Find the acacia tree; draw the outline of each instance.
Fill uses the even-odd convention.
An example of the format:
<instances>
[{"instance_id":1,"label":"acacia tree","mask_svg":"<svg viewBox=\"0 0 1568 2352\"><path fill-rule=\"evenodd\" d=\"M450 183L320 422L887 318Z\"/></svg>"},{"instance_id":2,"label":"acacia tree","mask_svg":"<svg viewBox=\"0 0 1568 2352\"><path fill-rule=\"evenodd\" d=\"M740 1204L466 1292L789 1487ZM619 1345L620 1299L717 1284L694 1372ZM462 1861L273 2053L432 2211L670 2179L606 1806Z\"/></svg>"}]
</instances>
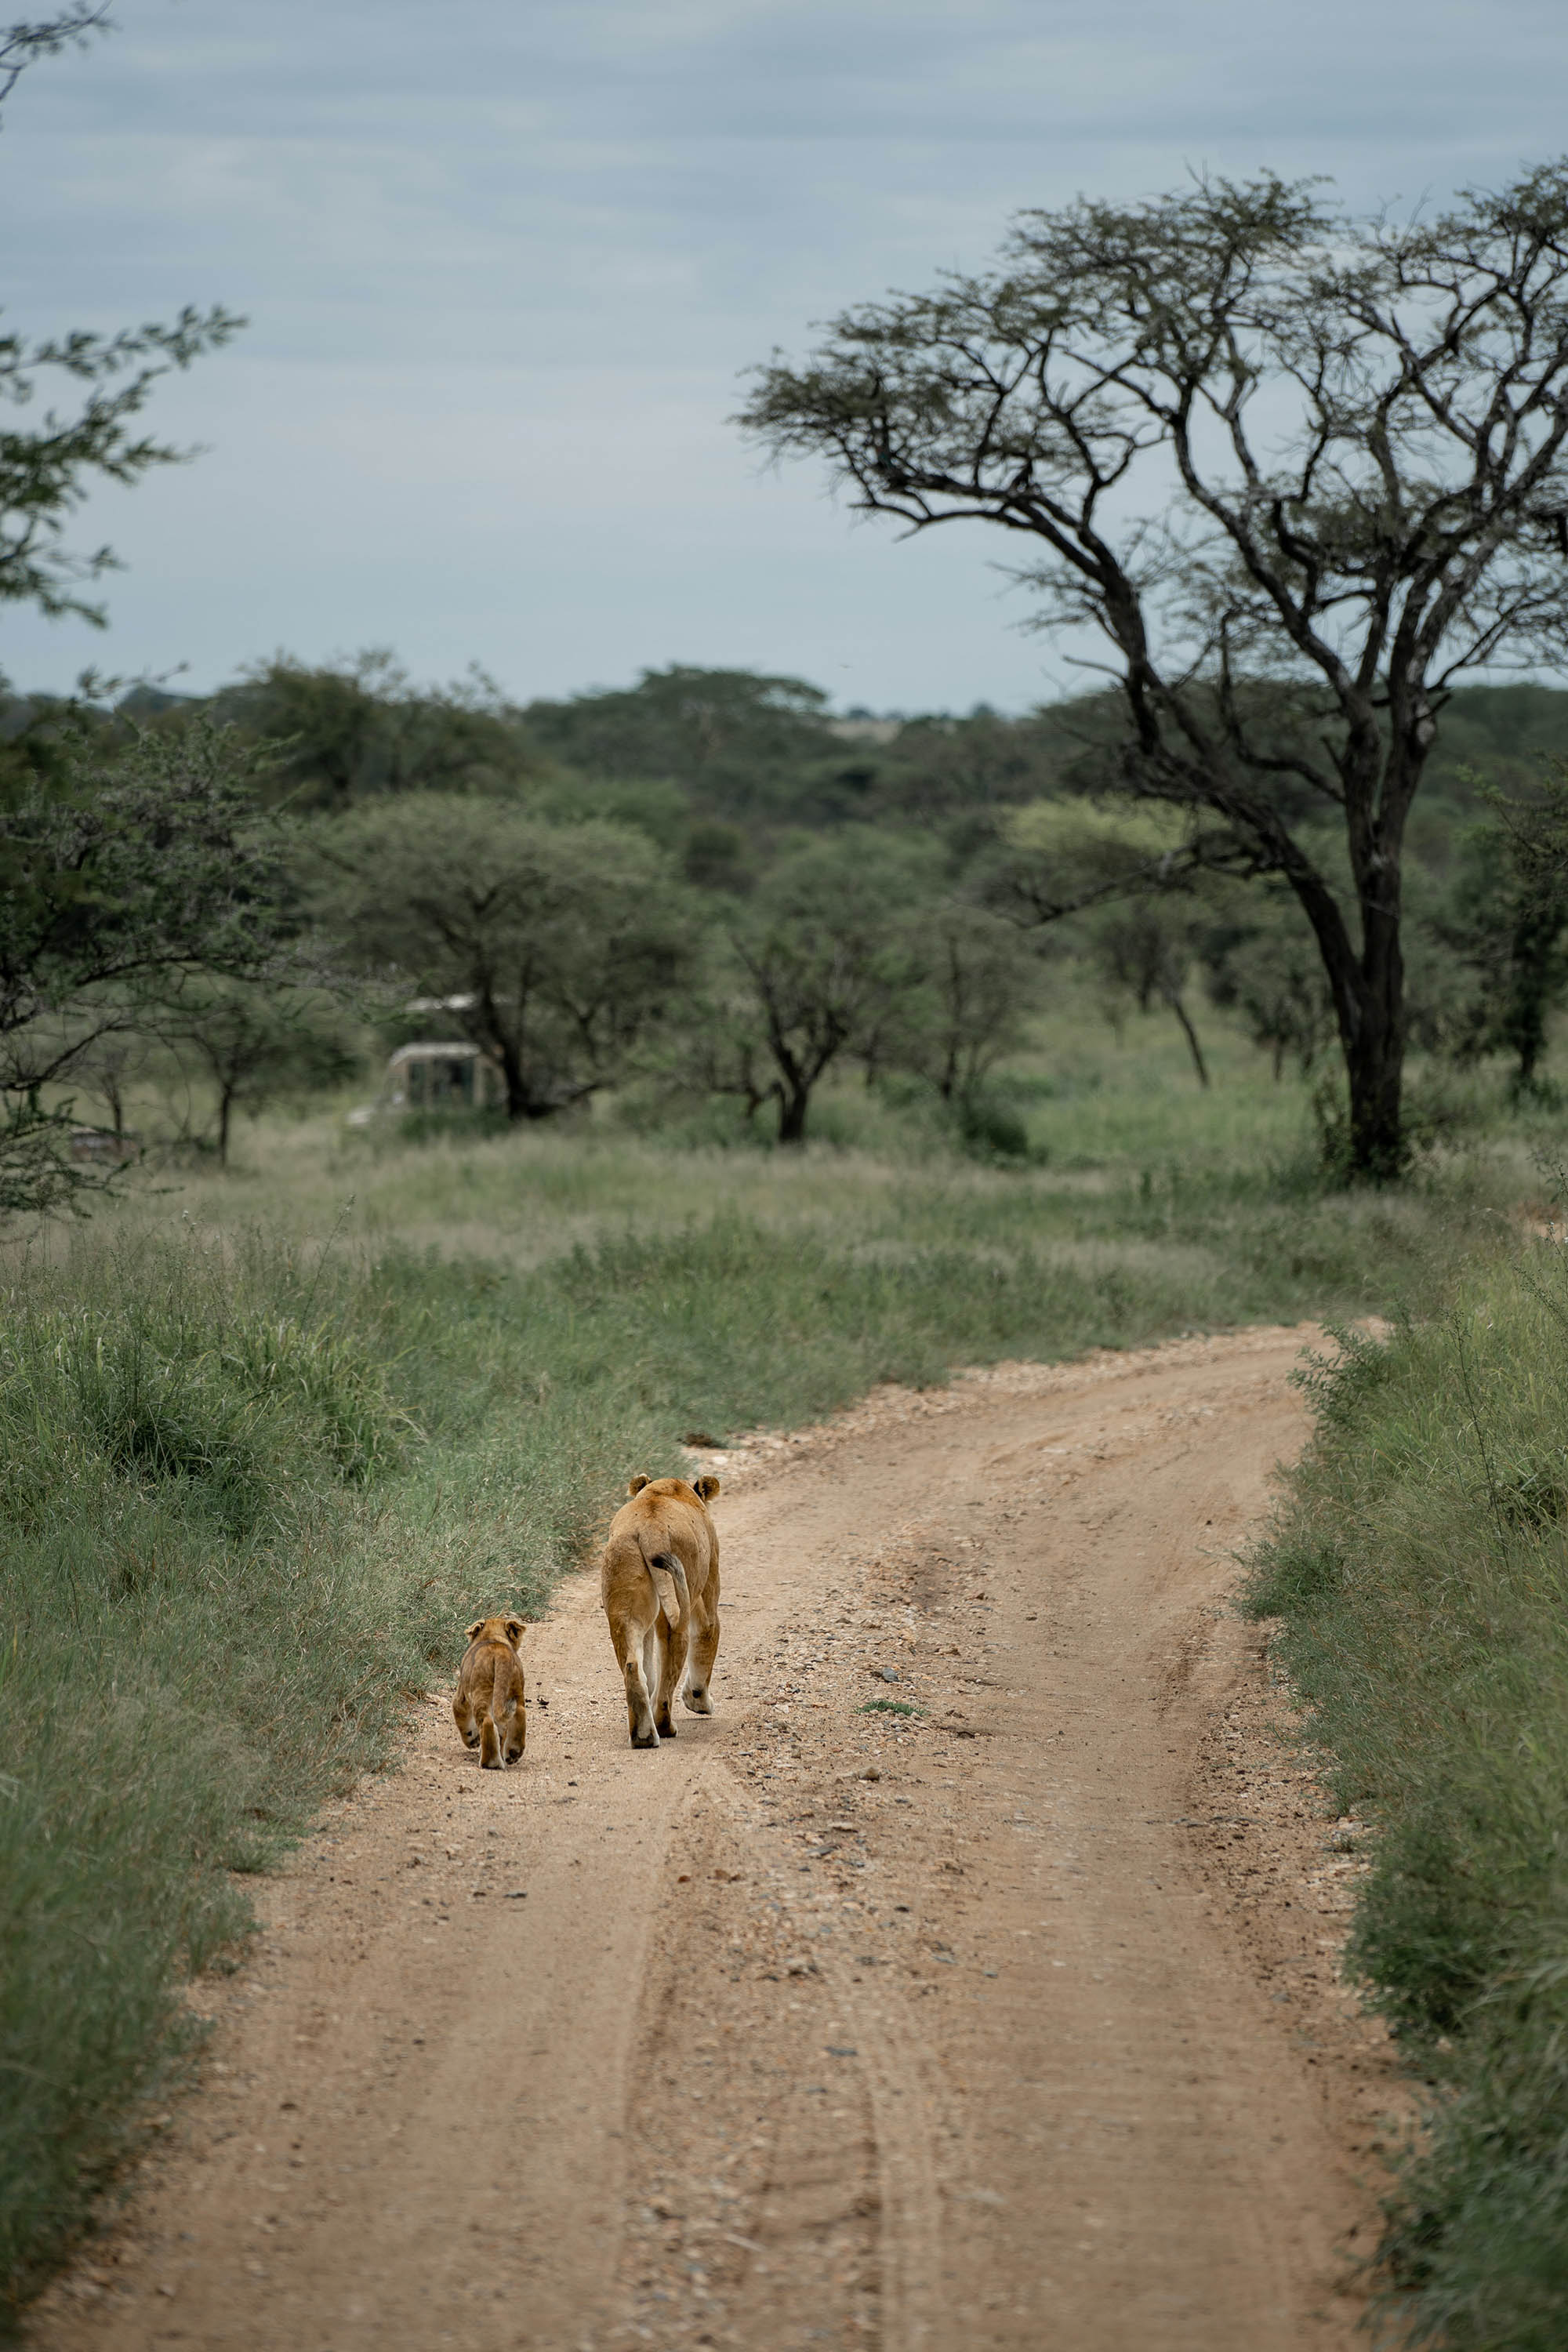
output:
<instances>
[{"instance_id":1,"label":"acacia tree","mask_svg":"<svg viewBox=\"0 0 1568 2352\"><path fill-rule=\"evenodd\" d=\"M1015 925L984 908L951 898L922 910L908 926L908 947L916 979L913 989L900 1002L898 1032L889 1040L883 1057L926 1078L944 1104L962 1104L976 1096L997 1062L1023 1041L1026 1021L1043 995L1043 962Z\"/></svg>"},{"instance_id":2,"label":"acacia tree","mask_svg":"<svg viewBox=\"0 0 1568 2352\"><path fill-rule=\"evenodd\" d=\"M889 1033L911 1013L925 972L925 950L912 925L914 908L933 902L936 866L926 845L848 827L785 855L770 872L729 929L727 964L692 1023L691 1074L707 1090L741 1096L751 1115L770 1100L777 1105L777 1140L785 1146L805 1144L812 1094L835 1062L856 1055L896 1060Z\"/></svg>"},{"instance_id":3,"label":"acacia tree","mask_svg":"<svg viewBox=\"0 0 1568 2352\"><path fill-rule=\"evenodd\" d=\"M375 795L416 790L510 790L537 766L494 684L476 669L466 681L443 688L419 689L390 650L370 647L353 658L313 667L282 653L247 670L240 683L222 690L209 709L270 749L270 793L300 812L342 810Z\"/></svg>"},{"instance_id":4,"label":"acacia tree","mask_svg":"<svg viewBox=\"0 0 1568 2352\"><path fill-rule=\"evenodd\" d=\"M1253 1045L1269 1053L1274 1080L1281 1081L1287 1056L1293 1058L1302 1076L1307 1077L1335 1036L1335 1017L1320 956L1295 905L1277 893L1273 897L1255 892L1250 921L1213 925L1201 945L1211 1002L1241 1016Z\"/></svg>"},{"instance_id":5,"label":"acacia tree","mask_svg":"<svg viewBox=\"0 0 1568 2352\"><path fill-rule=\"evenodd\" d=\"M401 991L441 1001L443 1023L494 1056L504 1075L509 1118L538 1120L578 1104L617 1078L688 988L699 943L699 925L667 858L642 835L601 822L555 825L510 804L468 795L413 792L356 809L310 836L321 916L352 961Z\"/></svg>"},{"instance_id":6,"label":"acacia tree","mask_svg":"<svg viewBox=\"0 0 1568 2352\"><path fill-rule=\"evenodd\" d=\"M237 743L229 731L199 721L171 738L140 733L105 757L89 735L70 739L61 776L48 790L35 786L0 812L0 1094L28 1095L69 1082L98 1041L146 1026L148 1006L168 1003L195 974L258 979L277 970L289 926L281 840L276 824L257 812L254 789L258 756Z\"/></svg>"},{"instance_id":7,"label":"acacia tree","mask_svg":"<svg viewBox=\"0 0 1568 2352\"><path fill-rule=\"evenodd\" d=\"M77 551L65 545L66 526L96 478L129 486L155 467L183 462L192 454L145 435L137 421L160 377L226 341L245 321L216 306L202 313L187 306L171 326L151 324L109 335L79 331L35 343L11 334L0 336L0 404L20 408L32 403L41 382L86 388L74 416L47 412L34 429L0 428L0 601L26 601L54 618L71 614L101 627L105 614L78 593L79 584L118 567L110 548ZM8 98L26 67L110 28L110 7L78 0L51 17L0 28L0 103Z\"/></svg>"},{"instance_id":8,"label":"acacia tree","mask_svg":"<svg viewBox=\"0 0 1568 2352\"><path fill-rule=\"evenodd\" d=\"M1089 929L1090 958L1110 988L1130 993L1141 1013L1147 1014L1157 1002L1172 1013L1182 1031L1200 1087L1207 1090L1211 1082L1199 1038L1185 1002L1194 953L1194 919L1190 908L1177 905L1173 898L1149 889L1103 911Z\"/></svg>"},{"instance_id":9,"label":"acacia tree","mask_svg":"<svg viewBox=\"0 0 1568 2352\"><path fill-rule=\"evenodd\" d=\"M203 977L264 982L288 971L293 925L277 826L258 814L254 788L258 759L226 731L199 721L173 738L137 733L127 746L107 751L85 732L63 738L58 772L47 786L33 783L0 813L0 1213L67 1205L104 1181L68 1158L68 1111L57 1094L92 1074L110 1043L144 1033Z\"/></svg>"},{"instance_id":10,"label":"acacia tree","mask_svg":"<svg viewBox=\"0 0 1568 2352\"><path fill-rule=\"evenodd\" d=\"M1436 940L1467 974L1469 985L1450 1041L1458 1058L1465 1062L1499 1050L1515 1058L1510 1090L1518 1097L1538 1090L1538 1066L1547 1049L1550 1018L1568 992L1568 762L1550 762L1532 796L1514 798L1489 790L1492 816L1461 840L1458 867L1445 908L1432 922Z\"/></svg>"},{"instance_id":11,"label":"acacia tree","mask_svg":"<svg viewBox=\"0 0 1568 2352\"><path fill-rule=\"evenodd\" d=\"M219 1166L226 1168L235 1110L244 1108L254 1116L279 1097L342 1083L359 1067L340 1007L323 990L207 979L185 987L157 1022L157 1034L179 1062L193 1061L212 1089L216 1116L216 1150Z\"/></svg>"},{"instance_id":12,"label":"acacia tree","mask_svg":"<svg viewBox=\"0 0 1568 2352\"><path fill-rule=\"evenodd\" d=\"M1452 683L1486 663L1559 658L1568 632L1568 163L1553 163L1410 225L1351 218L1305 183L1210 181L1132 206L1091 203L1020 216L995 269L843 315L805 365L763 368L741 422L774 453L826 456L858 507L923 529L978 519L1016 535L1037 551L1021 573L1040 595L1040 626L1098 632L1126 709L1114 780L1122 790L1192 812L1191 860L1285 879L1310 922L1331 992L1349 1087L1351 1169L1382 1178L1404 1164L1400 1089L1406 1039L1401 877L1405 825ZM1342 891L1311 844L1325 812L1342 826L1351 884Z\"/></svg>"}]
</instances>

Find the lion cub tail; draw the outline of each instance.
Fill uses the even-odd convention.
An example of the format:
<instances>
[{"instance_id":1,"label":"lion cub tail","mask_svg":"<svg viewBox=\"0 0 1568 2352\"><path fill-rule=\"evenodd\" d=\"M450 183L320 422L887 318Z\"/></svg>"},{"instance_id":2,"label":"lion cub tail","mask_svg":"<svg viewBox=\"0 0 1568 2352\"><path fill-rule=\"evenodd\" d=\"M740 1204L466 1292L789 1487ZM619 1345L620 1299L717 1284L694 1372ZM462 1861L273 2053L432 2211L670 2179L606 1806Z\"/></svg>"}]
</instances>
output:
<instances>
[{"instance_id":1,"label":"lion cub tail","mask_svg":"<svg viewBox=\"0 0 1568 2352\"><path fill-rule=\"evenodd\" d=\"M500 1736L492 1713L487 1711L481 1722L480 1752L481 1768L500 1768L502 1760Z\"/></svg>"}]
</instances>

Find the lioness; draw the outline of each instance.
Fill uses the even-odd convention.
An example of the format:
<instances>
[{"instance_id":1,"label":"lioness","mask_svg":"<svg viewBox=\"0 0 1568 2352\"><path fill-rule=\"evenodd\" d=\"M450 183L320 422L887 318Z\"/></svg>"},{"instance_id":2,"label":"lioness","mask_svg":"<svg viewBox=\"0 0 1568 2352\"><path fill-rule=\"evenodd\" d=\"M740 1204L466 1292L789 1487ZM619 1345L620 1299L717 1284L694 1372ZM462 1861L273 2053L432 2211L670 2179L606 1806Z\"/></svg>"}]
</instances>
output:
<instances>
[{"instance_id":1,"label":"lioness","mask_svg":"<svg viewBox=\"0 0 1568 2352\"><path fill-rule=\"evenodd\" d=\"M685 1705L692 1713L712 1714L710 1684L720 1637L719 1538L707 1505L721 1491L717 1477L649 1479L639 1474L629 1482L630 1500L616 1514L602 1559L601 1587L610 1633L626 1687L632 1747L650 1749L676 1734L669 1710L685 1677Z\"/></svg>"},{"instance_id":2,"label":"lioness","mask_svg":"<svg viewBox=\"0 0 1568 2352\"><path fill-rule=\"evenodd\" d=\"M498 1769L524 1754L526 1740L525 1681L518 1648L527 1622L515 1615L497 1616L474 1622L468 1629L468 1645L460 1664L458 1686L452 1704L455 1722L467 1747L479 1747L481 1767Z\"/></svg>"}]
</instances>

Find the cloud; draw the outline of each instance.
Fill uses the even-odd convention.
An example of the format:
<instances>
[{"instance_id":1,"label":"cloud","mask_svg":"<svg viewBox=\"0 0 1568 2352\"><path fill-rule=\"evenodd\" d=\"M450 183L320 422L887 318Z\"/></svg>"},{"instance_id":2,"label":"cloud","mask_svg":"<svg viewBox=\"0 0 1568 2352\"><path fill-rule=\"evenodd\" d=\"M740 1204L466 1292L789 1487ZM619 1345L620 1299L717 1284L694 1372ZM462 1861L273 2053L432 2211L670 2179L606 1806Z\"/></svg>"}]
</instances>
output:
<instances>
[{"instance_id":1,"label":"cloud","mask_svg":"<svg viewBox=\"0 0 1568 2352\"><path fill-rule=\"evenodd\" d=\"M852 702L1024 702L1042 691L1042 648L1009 634L982 534L897 549L885 532L851 530L808 469L761 474L729 428L741 370L843 305L984 260L1017 207L1169 186L1188 169L1329 171L1359 205L1500 178L1557 144L1561 28L1558 0L1321 2L1311 10L1270 0L596 0L516 7L512 0L122 0L123 31L88 54L35 68L12 99L0 147L0 197L11 224L6 323L26 331L167 316L183 302L221 299L252 318L244 343L170 386L156 422L214 449L195 469L93 500L81 537L110 536L132 568L109 589L115 626L107 640L8 613L0 663L13 676L58 684L89 656L132 667L188 658L204 684L282 641L309 656L366 641L394 642L423 674L480 656L518 691L562 692L668 658L736 660L810 675Z\"/></svg>"}]
</instances>

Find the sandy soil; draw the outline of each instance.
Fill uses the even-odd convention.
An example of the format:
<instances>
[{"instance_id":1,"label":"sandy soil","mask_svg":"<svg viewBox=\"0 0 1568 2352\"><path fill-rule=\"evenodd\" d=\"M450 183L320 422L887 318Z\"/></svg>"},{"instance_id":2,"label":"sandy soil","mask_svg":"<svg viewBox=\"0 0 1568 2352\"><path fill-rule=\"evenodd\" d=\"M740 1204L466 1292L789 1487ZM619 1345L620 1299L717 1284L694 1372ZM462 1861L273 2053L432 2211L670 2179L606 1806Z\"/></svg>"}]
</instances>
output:
<instances>
[{"instance_id":1,"label":"sandy soil","mask_svg":"<svg viewBox=\"0 0 1568 2352\"><path fill-rule=\"evenodd\" d=\"M117 2229L44 2300L31 2324L36 2352L133 2352L155 2345L618 2352L621 2347L1026 2347L1063 2352L1277 2352L1349 2346L1359 2313L1355 2254L1372 2242L1383 2142L1403 2103L1386 2043L1336 1979L1355 1872L1354 1823L1331 1823L1297 1753L1260 1634L1228 1611L1236 1547L1304 1431L1287 1374L1312 1331L1260 1330L1058 1368L1003 1367L925 1398L886 1392L825 1429L719 1454L725 1627L711 1721L680 1715L678 1743L635 1755L592 1577L572 1578L526 1643L531 1700L528 1757L508 1774L480 1774L437 1695L409 1726L405 1768L337 1808L260 1900L265 1929L241 1974L195 1990L214 2024L205 2089L174 2116Z\"/></svg>"}]
</instances>

